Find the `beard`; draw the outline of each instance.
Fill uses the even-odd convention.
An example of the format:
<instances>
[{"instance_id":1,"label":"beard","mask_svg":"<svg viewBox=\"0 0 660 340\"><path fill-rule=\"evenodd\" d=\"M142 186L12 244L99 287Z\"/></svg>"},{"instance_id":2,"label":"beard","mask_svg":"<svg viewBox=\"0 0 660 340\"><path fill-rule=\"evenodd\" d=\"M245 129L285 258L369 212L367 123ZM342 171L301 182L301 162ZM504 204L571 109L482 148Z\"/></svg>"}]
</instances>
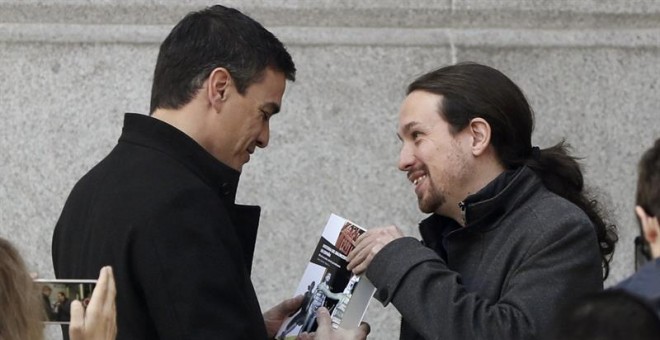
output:
<instances>
[{"instance_id":1,"label":"beard","mask_svg":"<svg viewBox=\"0 0 660 340\"><path fill-rule=\"evenodd\" d=\"M439 212L441 207L446 203L446 196L442 190L436 187L431 177L429 175L426 179L428 182L428 190L420 196L418 196L418 205L420 210L424 213L430 213Z\"/></svg>"}]
</instances>

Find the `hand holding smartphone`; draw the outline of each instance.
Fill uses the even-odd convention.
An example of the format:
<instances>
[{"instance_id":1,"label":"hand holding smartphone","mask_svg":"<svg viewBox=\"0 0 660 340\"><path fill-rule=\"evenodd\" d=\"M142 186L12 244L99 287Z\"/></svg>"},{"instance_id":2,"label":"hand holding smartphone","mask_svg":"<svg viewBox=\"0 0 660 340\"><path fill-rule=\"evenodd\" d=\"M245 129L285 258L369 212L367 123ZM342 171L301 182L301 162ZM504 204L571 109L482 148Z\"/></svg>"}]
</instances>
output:
<instances>
[{"instance_id":1,"label":"hand holding smartphone","mask_svg":"<svg viewBox=\"0 0 660 340\"><path fill-rule=\"evenodd\" d=\"M98 280L84 280L38 279L34 281L37 285L43 301L43 307L45 311L45 318L43 322L53 324L69 324L71 319L71 302L79 300L84 308L88 305L91 299L92 293Z\"/></svg>"}]
</instances>

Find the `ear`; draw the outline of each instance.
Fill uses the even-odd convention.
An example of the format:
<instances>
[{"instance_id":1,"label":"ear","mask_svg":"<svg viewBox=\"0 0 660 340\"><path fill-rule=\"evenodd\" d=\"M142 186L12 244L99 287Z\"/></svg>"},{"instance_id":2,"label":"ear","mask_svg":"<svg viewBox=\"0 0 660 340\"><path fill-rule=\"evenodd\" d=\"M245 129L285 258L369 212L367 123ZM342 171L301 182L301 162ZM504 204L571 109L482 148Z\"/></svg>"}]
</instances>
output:
<instances>
[{"instance_id":1,"label":"ear","mask_svg":"<svg viewBox=\"0 0 660 340\"><path fill-rule=\"evenodd\" d=\"M490 144L491 134L491 127L485 119L481 118L473 118L470 122L467 128L470 135L472 139L472 144L471 146L473 156L479 156L483 154L488 148Z\"/></svg>"},{"instance_id":2,"label":"ear","mask_svg":"<svg viewBox=\"0 0 660 340\"><path fill-rule=\"evenodd\" d=\"M657 243L660 235L660 226L658 222L658 217L652 217L646 214L643 208L639 206L636 206L635 211L639 219L642 226L642 230L645 238L649 244L653 245Z\"/></svg>"},{"instance_id":3,"label":"ear","mask_svg":"<svg viewBox=\"0 0 660 340\"><path fill-rule=\"evenodd\" d=\"M214 69L210 74L207 80L208 84L206 91L207 97L210 104L216 112L220 112L223 102L227 100L229 89L232 83L232 78L230 73L224 68L219 67Z\"/></svg>"}]
</instances>

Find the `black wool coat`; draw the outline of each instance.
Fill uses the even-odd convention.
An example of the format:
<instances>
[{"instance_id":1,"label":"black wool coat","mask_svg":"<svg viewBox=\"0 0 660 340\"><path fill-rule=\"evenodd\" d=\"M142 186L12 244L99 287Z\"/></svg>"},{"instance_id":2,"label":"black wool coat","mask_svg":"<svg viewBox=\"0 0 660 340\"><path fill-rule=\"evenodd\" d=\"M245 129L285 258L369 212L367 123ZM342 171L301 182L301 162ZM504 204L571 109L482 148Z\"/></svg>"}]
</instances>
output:
<instances>
[{"instance_id":1,"label":"black wool coat","mask_svg":"<svg viewBox=\"0 0 660 340\"><path fill-rule=\"evenodd\" d=\"M55 273L58 278L96 279L103 265L111 265L116 279L118 339L265 339L267 335L261 311L250 277L252 259L260 211L260 207L235 205L234 201L240 173L218 161L193 140L177 129L152 117L126 113L122 134L116 147L75 185L67 200L53 235L52 251Z\"/></svg>"}]
</instances>

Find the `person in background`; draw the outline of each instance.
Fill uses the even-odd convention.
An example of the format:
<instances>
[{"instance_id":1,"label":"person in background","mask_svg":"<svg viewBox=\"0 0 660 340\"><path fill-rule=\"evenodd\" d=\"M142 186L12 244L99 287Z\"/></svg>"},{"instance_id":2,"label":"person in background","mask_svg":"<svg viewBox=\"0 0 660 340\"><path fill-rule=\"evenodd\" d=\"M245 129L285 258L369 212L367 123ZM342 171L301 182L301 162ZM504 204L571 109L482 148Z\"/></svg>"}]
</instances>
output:
<instances>
[{"instance_id":1,"label":"person in background","mask_svg":"<svg viewBox=\"0 0 660 340\"><path fill-rule=\"evenodd\" d=\"M660 138L645 152L639 161L635 212L639 221L645 256L649 262L645 264L635 273L620 283L605 291L578 300L556 314L555 330L549 339L554 340L592 339L613 340L626 340L632 337L641 340L660 338L660 226L658 222L660 211Z\"/></svg>"},{"instance_id":2,"label":"person in background","mask_svg":"<svg viewBox=\"0 0 660 340\"><path fill-rule=\"evenodd\" d=\"M55 315L52 304L50 298L51 293L52 295L52 289L49 285L44 285L42 288L42 296L43 306L45 313L44 317L44 321L55 321Z\"/></svg>"},{"instance_id":3,"label":"person in background","mask_svg":"<svg viewBox=\"0 0 660 340\"><path fill-rule=\"evenodd\" d=\"M580 298L575 303L561 310L558 316L555 329L552 331L553 335L546 339L555 340L656 340L660 338L660 319L653 308L643 299L624 290L614 289L600 292Z\"/></svg>"},{"instance_id":4,"label":"person in background","mask_svg":"<svg viewBox=\"0 0 660 340\"><path fill-rule=\"evenodd\" d=\"M43 322L45 312L43 308L42 295L26 267L24 262L17 249L7 240L0 237L0 339L11 340L43 340ZM101 271L87 312L83 311L79 301L71 302L71 324L69 336L71 340L114 340L116 335L115 286L111 268L105 266Z\"/></svg>"},{"instance_id":5,"label":"person in background","mask_svg":"<svg viewBox=\"0 0 660 340\"><path fill-rule=\"evenodd\" d=\"M302 295L285 301L263 313L251 280L252 261L260 215L260 207L235 204L235 199L241 171L257 150L269 146L270 121L280 110L287 80L294 81L296 69L290 54L279 40L259 23L235 9L216 5L188 14L176 24L160 46L153 77L149 115L126 113L119 142L108 155L79 180L70 193L55 228L52 245L55 274L59 278L91 278L105 263L112 266L117 282L117 322L119 339L272 339L286 317L301 305Z\"/></svg>"},{"instance_id":6,"label":"person in background","mask_svg":"<svg viewBox=\"0 0 660 340\"><path fill-rule=\"evenodd\" d=\"M653 146L644 153L639 162L635 212L639 220L643 245L647 252L649 262L644 264L636 273L613 288L622 289L647 301L660 316L660 225L659 221L660 215L660 138L655 141Z\"/></svg>"},{"instance_id":7,"label":"person in background","mask_svg":"<svg viewBox=\"0 0 660 340\"><path fill-rule=\"evenodd\" d=\"M569 153L564 142L542 149L532 145L533 113L521 89L503 73L491 67L475 63L459 63L424 74L410 84L399 114L398 136L402 142L398 168L405 173L417 198L420 210L431 215L419 224L423 242L405 235L395 226L370 229L358 238L355 249L348 256L348 268L356 274L364 273L377 289L375 297L385 305L392 303L402 315L400 340L433 339L538 339L551 328L554 313L569 302L584 295L602 290L617 237L613 227L601 216L599 204L585 191L582 172L578 163Z\"/></svg>"},{"instance_id":8,"label":"person in background","mask_svg":"<svg viewBox=\"0 0 660 340\"><path fill-rule=\"evenodd\" d=\"M17 249L6 239L0 237L0 338L14 340L38 340L43 338L43 322L45 318L42 299L37 286L33 284L33 280L24 262Z\"/></svg>"},{"instance_id":9,"label":"person in background","mask_svg":"<svg viewBox=\"0 0 660 340\"><path fill-rule=\"evenodd\" d=\"M70 322L70 307L71 301L67 297L64 292L61 291L57 293L57 300L55 304L55 308L56 320L60 322Z\"/></svg>"}]
</instances>

